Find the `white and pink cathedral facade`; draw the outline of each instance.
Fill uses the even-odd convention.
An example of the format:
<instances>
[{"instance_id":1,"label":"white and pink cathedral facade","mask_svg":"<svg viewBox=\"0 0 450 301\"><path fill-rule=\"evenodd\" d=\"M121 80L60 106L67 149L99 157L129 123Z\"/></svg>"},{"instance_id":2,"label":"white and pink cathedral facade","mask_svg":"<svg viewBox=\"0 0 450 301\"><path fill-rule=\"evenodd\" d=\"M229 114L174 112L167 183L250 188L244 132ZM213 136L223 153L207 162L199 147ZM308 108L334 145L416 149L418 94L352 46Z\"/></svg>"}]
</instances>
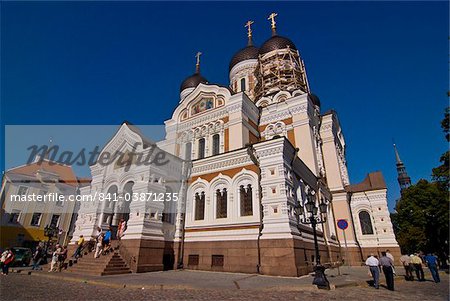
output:
<instances>
[{"instance_id":1,"label":"white and pink cathedral facade","mask_svg":"<svg viewBox=\"0 0 450 301\"><path fill-rule=\"evenodd\" d=\"M180 268L290 276L300 276L313 270L315 253L311 226L301 223L299 208L306 200L306 192L314 190L317 200L327 202L326 223L318 225L318 239L322 264L347 263L360 266L369 253L379 253L388 249L398 258L400 251L394 234L387 204L387 189L381 172L370 172L362 183L350 184L346 162L346 144L340 122L335 111L322 112L319 98L311 93L303 61L295 44L290 40L277 34L275 22L272 18L272 36L259 47L253 45L251 28L248 22L248 45L236 53L230 62L229 75L230 83L226 86L210 83L200 74L199 55L195 73L182 82L180 92L180 100L171 117L165 122L166 139L157 143L157 148L166 153L169 163L163 166L131 164L128 169L118 164L105 166L98 164L91 166L92 184L81 189L81 194L115 193L120 196L129 193L177 193L177 202L151 202L129 201L83 203L78 214L72 244L82 235L89 237L96 234L96 227L116 227L120 218L126 218L128 226L119 251L134 272L142 272ZM128 153L153 151L151 144L136 127L124 122L102 151ZM345 219L349 225L345 232L346 249L344 245L344 232L336 226L339 219Z\"/></svg>"}]
</instances>

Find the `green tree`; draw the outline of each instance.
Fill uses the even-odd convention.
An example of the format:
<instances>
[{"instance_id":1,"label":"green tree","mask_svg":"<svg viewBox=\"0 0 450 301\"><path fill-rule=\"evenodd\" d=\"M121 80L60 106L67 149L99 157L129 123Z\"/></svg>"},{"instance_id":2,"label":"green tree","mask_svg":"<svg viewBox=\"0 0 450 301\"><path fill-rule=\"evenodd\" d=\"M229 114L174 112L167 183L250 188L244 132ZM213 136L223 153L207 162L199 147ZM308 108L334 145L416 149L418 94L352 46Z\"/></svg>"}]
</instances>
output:
<instances>
[{"instance_id":1,"label":"green tree","mask_svg":"<svg viewBox=\"0 0 450 301\"><path fill-rule=\"evenodd\" d=\"M396 209L397 213L393 215L393 220L397 234L397 239L404 253L410 253L418 251L431 252L436 252L440 258L444 259L448 256L449 218L449 203L447 191L437 182L429 182L421 179L418 183L404 190L401 198L397 204Z\"/></svg>"}]
</instances>

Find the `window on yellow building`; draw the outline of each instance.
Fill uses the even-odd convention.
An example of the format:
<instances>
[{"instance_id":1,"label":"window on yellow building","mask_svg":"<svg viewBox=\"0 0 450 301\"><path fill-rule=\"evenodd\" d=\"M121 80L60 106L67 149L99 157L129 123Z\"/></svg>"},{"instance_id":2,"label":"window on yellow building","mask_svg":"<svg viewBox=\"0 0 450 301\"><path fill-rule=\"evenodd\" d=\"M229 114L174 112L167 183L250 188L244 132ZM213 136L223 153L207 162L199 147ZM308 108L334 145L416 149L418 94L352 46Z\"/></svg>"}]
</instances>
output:
<instances>
[{"instance_id":1,"label":"window on yellow building","mask_svg":"<svg viewBox=\"0 0 450 301\"><path fill-rule=\"evenodd\" d=\"M42 215L42 213L33 213L33 214L30 225L33 226L40 226Z\"/></svg>"},{"instance_id":2,"label":"window on yellow building","mask_svg":"<svg viewBox=\"0 0 450 301\"><path fill-rule=\"evenodd\" d=\"M51 221L50 225L54 227L58 227L59 225L59 223L60 215L53 215Z\"/></svg>"},{"instance_id":3,"label":"window on yellow building","mask_svg":"<svg viewBox=\"0 0 450 301\"><path fill-rule=\"evenodd\" d=\"M19 223L20 217L20 211L18 210L13 210L10 215L9 217L9 221L7 221L11 224L15 224Z\"/></svg>"}]
</instances>

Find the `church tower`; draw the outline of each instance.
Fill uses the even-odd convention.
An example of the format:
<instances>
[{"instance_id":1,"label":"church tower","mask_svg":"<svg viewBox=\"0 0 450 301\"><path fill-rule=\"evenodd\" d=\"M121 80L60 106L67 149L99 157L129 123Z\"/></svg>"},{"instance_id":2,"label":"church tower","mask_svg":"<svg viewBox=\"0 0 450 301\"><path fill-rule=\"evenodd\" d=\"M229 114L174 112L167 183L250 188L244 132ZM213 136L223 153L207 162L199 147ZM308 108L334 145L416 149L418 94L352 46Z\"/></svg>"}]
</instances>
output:
<instances>
[{"instance_id":1,"label":"church tower","mask_svg":"<svg viewBox=\"0 0 450 301\"><path fill-rule=\"evenodd\" d=\"M244 91L251 100L255 101L255 93L254 91L256 83L255 70L258 63L258 56L259 48L253 45L251 25L255 22L249 20L245 25L247 28L247 35L248 39L247 46L244 48L239 50L232 58L230 62L229 68L230 88L236 93Z\"/></svg>"},{"instance_id":2,"label":"church tower","mask_svg":"<svg viewBox=\"0 0 450 301\"><path fill-rule=\"evenodd\" d=\"M401 160L397 149L395 144L393 144L394 149L396 158L396 166L398 175L397 179L400 186L401 192L405 189L411 186L411 180L407 173L406 169L403 162Z\"/></svg>"},{"instance_id":3,"label":"church tower","mask_svg":"<svg viewBox=\"0 0 450 301\"><path fill-rule=\"evenodd\" d=\"M309 88L306 76L305 67L303 61L300 57L299 52L293 42L287 38L278 35L276 29L276 23L275 21L276 13L272 13L267 19L271 21L272 37L265 42L259 49L259 62L255 72L257 83L255 89L255 93L257 98L270 96L275 94L280 91L287 91L292 92L299 89L306 93L309 93Z\"/></svg>"}]
</instances>

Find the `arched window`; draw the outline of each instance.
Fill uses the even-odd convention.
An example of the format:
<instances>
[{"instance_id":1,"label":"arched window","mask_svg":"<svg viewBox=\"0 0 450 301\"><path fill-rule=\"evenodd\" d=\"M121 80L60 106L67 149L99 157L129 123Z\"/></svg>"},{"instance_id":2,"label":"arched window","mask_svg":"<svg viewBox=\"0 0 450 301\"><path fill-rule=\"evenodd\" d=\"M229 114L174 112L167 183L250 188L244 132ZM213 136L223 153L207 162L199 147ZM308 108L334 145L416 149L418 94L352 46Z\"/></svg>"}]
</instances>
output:
<instances>
[{"instance_id":1,"label":"arched window","mask_svg":"<svg viewBox=\"0 0 450 301\"><path fill-rule=\"evenodd\" d=\"M216 190L216 218L226 218L227 216L227 190L225 187L222 191L219 189Z\"/></svg>"},{"instance_id":2,"label":"arched window","mask_svg":"<svg viewBox=\"0 0 450 301\"><path fill-rule=\"evenodd\" d=\"M192 147L192 143L190 142L189 142L185 144L185 160L191 160Z\"/></svg>"},{"instance_id":3,"label":"arched window","mask_svg":"<svg viewBox=\"0 0 450 301\"><path fill-rule=\"evenodd\" d=\"M128 221L130 216L130 203L132 199L133 194L133 190L134 182L132 181L130 181L126 183L123 189L125 203L124 204L121 208L122 218L124 218L125 221Z\"/></svg>"},{"instance_id":4,"label":"arched window","mask_svg":"<svg viewBox=\"0 0 450 301\"><path fill-rule=\"evenodd\" d=\"M252 188L251 184L248 184L247 187L243 187L245 186L243 185L240 186L240 206L241 216L249 216L253 215L253 209L252 204L253 206L252 197Z\"/></svg>"},{"instance_id":5,"label":"arched window","mask_svg":"<svg viewBox=\"0 0 450 301\"><path fill-rule=\"evenodd\" d=\"M246 90L246 85L245 78L242 78L240 82L241 89L241 93L242 92Z\"/></svg>"},{"instance_id":6,"label":"arched window","mask_svg":"<svg viewBox=\"0 0 450 301\"><path fill-rule=\"evenodd\" d=\"M205 157L205 138L202 138L198 140L198 159L201 159Z\"/></svg>"},{"instance_id":7,"label":"arched window","mask_svg":"<svg viewBox=\"0 0 450 301\"><path fill-rule=\"evenodd\" d=\"M109 188L106 195L106 197L107 203L104 204L108 207L106 208L113 210L115 206L116 202L113 201L118 199L118 187L115 185L114 185L110 187Z\"/></svg>"},{"instance_id":8,"label":"arched window","mask_svg":"<svg viewBox=\"0 0 450 301\"><path fill-rule=\"evenodd\" d=\"M201 194L197 193L195 195L195 220L204 220L205 202L205 193L203 192L199 193Z\"/></svg>"},{"instance_id":9,"label":"arched window","mask_svg":"<svg viewBox=\"0 0 450 301\"><path fill-rule=\"evenodd\" d=\"M359 213L359 217L361 228L362 234L364 235L368 235L373 234L373 228L372 226L370 214L366 211L362 211Z\"/></svg>"},{"instance_id":10,"label":"arched window","mask_svg":"<svg viewBox=\"0 0 450 301\"><path fill-rule=\"evenodd\" d=\"M213 142L213 146L212 151L213 149L213 155L215 155L219 154L220 142L220 135L218 134L214 134L212 138Z\"/></svg>"}]
</instances>

